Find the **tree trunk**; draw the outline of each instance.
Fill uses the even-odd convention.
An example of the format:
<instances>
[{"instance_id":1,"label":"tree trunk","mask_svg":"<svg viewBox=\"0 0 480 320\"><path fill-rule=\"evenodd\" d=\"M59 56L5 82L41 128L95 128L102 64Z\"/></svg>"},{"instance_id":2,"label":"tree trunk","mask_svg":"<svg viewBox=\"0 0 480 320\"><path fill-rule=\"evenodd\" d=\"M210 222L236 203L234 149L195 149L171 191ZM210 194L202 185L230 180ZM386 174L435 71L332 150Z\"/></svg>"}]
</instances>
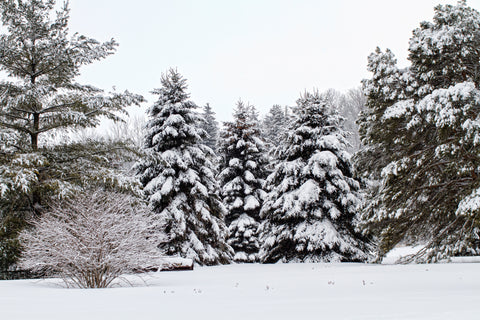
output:
<instances>
[{"instance_id":1,"label":"tree trunk","mask_svg":"<svg viewBox=\"0 0 480 320\"><path fill-rule=\"evenodd\" d=\"M37 187L41 185L41 179L39 170L37 170L37 176L38 184L33 187L32 196L32 211L35 216L39 216L41 213L42 204L40 192ZM38 134L40 123L40 115L37 113L33 113L33 129L31 135L31 143L32 151L37 153L38 149L38 138L39 132Z\"/></svg>"},{"instance_id":2,"label":"tree trunk","mask_svg":"<svg viewBox=\"0 0 480 320\"><path fill-rule=\"evenodd\" d=\"M34 113L33 116L33 129L31 135L31 146L33 151L36 152L38 149L38 133L40 122L40 116L38 113Z\"/></svg>"}]
</instances>

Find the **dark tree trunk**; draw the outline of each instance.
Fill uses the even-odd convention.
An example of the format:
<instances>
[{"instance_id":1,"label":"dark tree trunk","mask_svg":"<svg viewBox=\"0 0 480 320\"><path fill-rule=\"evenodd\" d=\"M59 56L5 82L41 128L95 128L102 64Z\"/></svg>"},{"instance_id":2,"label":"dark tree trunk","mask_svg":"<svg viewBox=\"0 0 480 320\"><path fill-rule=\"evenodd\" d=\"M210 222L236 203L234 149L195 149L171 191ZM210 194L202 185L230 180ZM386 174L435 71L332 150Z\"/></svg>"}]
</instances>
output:
<instances>
[{"instance_id":1,"label":"dark tree trunk","mask_svg":"<svg viewBox=\"0 0 480 320\"><path fill-rule=\"evenodd\" d=\"M41 179L40 174L41 173L37 172L37 176L38 182L37 186L34 187L32 194L32 211L35 216L39 216L41 213L42 204L40 192L37 187L41 185ZM40 123L40 115L37 113L33 113L33 129L31 135L31 145L33 152L38 152L38 140L39 132L38 134Z\"/></svg>"}]
</instances>

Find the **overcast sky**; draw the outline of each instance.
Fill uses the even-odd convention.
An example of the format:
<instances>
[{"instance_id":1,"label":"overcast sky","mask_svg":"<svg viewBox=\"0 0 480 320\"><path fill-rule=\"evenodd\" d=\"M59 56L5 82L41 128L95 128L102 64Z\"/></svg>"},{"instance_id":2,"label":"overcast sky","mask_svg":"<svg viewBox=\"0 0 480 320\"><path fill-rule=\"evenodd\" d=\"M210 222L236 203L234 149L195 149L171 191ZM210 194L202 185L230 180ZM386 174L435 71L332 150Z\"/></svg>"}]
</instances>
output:
<instances>
[{"instance_id":1,"label":"overcast sky","mask_svg":"<svg viewBox=\"0 0 480 320\"><path fill-rule=\"evenodd\" d=\"M440 3L456 4L456 1L406 0L399 1L375 0L294 0L193 0L189 1L175 0L70 0L71 15L70 30L104 41L114 37L120 45L116 54L104 60L83 68L79 81L107 89L113 86L144 95L151 105L156 98L148 93L153 89L160 87L160 75L170 67L175 67L187 79L192 100L201 106L209 101L220 121L229 120L238 99L254 104L262 115L274 104L293 105L302 91L317 88L322 91L331 88L343 91L360 86L360 80L369 76L366 70L367 56L378 46L391 49L396 55L401 65L405 67L409 37L422 20L432 20L434 6ZM480 10L480 0L469 0L468 5Z\"/></svg>"}]
</instances>

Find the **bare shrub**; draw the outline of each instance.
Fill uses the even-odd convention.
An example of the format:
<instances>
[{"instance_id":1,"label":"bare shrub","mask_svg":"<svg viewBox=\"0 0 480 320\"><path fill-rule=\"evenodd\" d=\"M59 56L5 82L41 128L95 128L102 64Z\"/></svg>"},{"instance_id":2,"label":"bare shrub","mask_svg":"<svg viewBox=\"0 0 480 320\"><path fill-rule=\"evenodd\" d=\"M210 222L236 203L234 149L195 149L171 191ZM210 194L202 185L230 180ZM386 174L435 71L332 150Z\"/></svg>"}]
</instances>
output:
<instances>
[{"instance_id":1,"label":"bare shrub","mask_svg":"<svg viewBox=\"0 0 480 320\"><path fill-rule=\"evenodd\" d=\"M51 210L33 222L33 228L22 233L20 238L24 246L24 252L20 260L20 266L27 269L38 272L45 272L51 275L61 276L67 284L82 288L106 288L121 275L127 273L140 266L149 265L158 258L158 251L154 244L158 240L154 233L155 227L152 219L145 207L135 198L128 195L97 190L89 193L81 193L70 199L55 203L51 206Z\"/></svg>"}]
</instances>

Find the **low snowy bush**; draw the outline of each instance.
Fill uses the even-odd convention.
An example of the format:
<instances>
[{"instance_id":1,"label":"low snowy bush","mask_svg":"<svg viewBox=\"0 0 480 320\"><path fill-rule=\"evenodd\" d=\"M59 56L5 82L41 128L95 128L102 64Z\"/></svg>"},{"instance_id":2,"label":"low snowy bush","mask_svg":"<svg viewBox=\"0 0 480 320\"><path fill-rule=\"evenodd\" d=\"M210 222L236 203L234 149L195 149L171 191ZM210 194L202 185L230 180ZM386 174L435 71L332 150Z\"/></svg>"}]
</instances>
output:
<instances>
[{"instance_id":1,"label":"low snowy bush","mask_svg":"<svg viewBox=\"0 0 480 320\"><path fill-rule=\"evenodd\" d=\"M143 205L139 203L137 199L128 195L98 190L79 194L72 198L53 204L50 210L32 223L32 228L21 233L20 238L24 246L24 251L20 261L20 266L26 269L62 277L68 286L84 288L106 288L121 275L141 266L151 264L158 256L158 250L153 243L158 240L155 234L155 224Z\"/></svg>"}]
</instances>

